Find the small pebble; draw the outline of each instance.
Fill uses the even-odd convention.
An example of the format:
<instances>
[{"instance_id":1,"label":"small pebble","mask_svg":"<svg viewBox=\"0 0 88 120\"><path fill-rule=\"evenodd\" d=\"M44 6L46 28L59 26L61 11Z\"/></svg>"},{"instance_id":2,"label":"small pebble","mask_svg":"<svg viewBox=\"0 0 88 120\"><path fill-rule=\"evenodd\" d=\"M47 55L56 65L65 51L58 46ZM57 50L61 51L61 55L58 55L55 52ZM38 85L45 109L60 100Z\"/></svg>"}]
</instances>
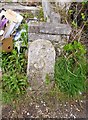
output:
<instances>
[{"instance_id":1,"label":"small pebble","mask_svg":"<svg viewBox=\"0 0 88 120\"><path fill-rule=\"evenodd\" d=\"M65 109L65 111L68 111L68 109Z\"/></svg>"},{"instance_id":2,"label":"small pebble","mask_svg":"<svg viewBox=\"0 0 88 120\"><path fill-rule=\"evenodd\" d=\"M38 104L37 106L36 104L36 108L39 108Z\"/></svg>"},{"instance_id":3,"label":"small pebble","mask_svg":"<svg viewBox=\"0 0 88 120\"><path fill-rule=\"evenodd\" d=\"M79 112L81 111L77 108L75 109Z\"/></svg>"},{"instance_id":4,"label":"small pebble","mask_svg":"<svg viewBox=\"0 0 88 120\"><path fill-rule=\"evenodd\" d=\"M62 106L62 104L59 105Z\"/></svg>"},{"instance_id":5,"label":"small pebble","mask_svg":"<svg viewBox=\"0 0 88 120\"><path fill-rule=\"evenodd\" d=\"M49 111L47 107L46 110L47 113Z\"/></svg>"},{"instance_id":6,"label":"small pebble","mask_svg":"<svg viewBox=\"0 0 88 120\"><path fill-rule=\"evenodd\" d=\"M45 118L49 118L49 115L44 115Z\"/></svg>"},{"instance_id":7,"label":"small pebble","mask_svg":"<svg viewBox=\"0 0 88 120\"><path fill-rule=\"evenodd\" d=\"M43 101L40 102L43 103Z\"/></svg>"},{"instance_id":8,"label":"small pebble","mask_svg":"<svg viewBox=\"0 0 88 120\"><path fill-rule=\"evenodd\" d=\"M38 113L42 114L42 111L40 110L39 109Z\"/></svg>"},{"instance_id":9,"label":"small pebble","mask_svg":"<svg viewBox=\"0 0 88 120\"><path fill-rule=\"evenodd\" d=\"M82 103L83 103L83 100L79 101Z\"/></svg>"},{"instance_id":10,"label":"small pebble","mask_svg":"<svg viewBox=\"0 0 88 120\"><path fill-rule=\"evenodd\" d=\"M23 113L27 113L27 111L23 110Z\"/></svg>"},{"instance_id":11,"label":"small pebble","mask_svg":"<svg viewBox=\"0 0 88 120\"><path fill-rule=\"evenodd\" d=\"M66 106L66 105L67 104L63 105Z\"/></svg>"},{"instance_id":12,"label":"small pebble","mask_svg":"<svg viewBox=\"0 0 88 120\"><path fill-rule=\"evenodd\" d=\"M70 117L76 118L75 115L71 114L70 113Z\"/></svg>"},{"instance_id":13,"label":"small pebble","mask_svg":"<svg viewBox=\"0 0 88 120\"><path fill-rule=\"evenodd\" d=\"M71 107L73 106L72 104Z\"/></svg>"},{"instance_id":14,"label":"small pebble","mask_svg":"<svg viewBox=\"0 0 88 120\"><path fill-rule=\"evenodd\" d=\"M73 116L72 112L70 115L71 116Z\"/></svg>"},{"instance_id":15,"label":"small pebble","mask_svg":"<svg viewBox=\"0 0 88 120\"><path fill-rule=\"evenodd\" d=\"M82 95L82 92L79 91L79 94Z\"/></svg>"},{"instance_id":16,"label":"small pebble","mask_svg":"<svg viewBox=\"0 0 88 120\"><path fill-rule=\"evenodd\" d=\"M45 102L43 105L46 106Z\"/></svg>"},{"instance_id":17,"label":"small pebble","mask_svg":"<svg viewBox=\"0 0 88 120\"><path fill-rule=\"evenodd\" d=\"M30 103L30 105L33 105L33 103Z\"/></svg>"},{"instance_id":18,"label":"small pebble","mask_svg":"<svg viewBox=\"0 0 88 120\"><path fill-rule=\"evenodd\" d=\"M27 115L30 115L28 112Z\"/></svg>"},{"instance_id":19,"label":"small pebble","mask_svg":"<svg viewBox=\"0 0 88 120\"><path fill-rule=\"evenodd\" d=\"M68 115L69 114L66 114L66 118Z\"/></svg>"},{"instance_id":20,"label":"small pebble","mask_svg":"<svg viewBox=\"0 0 88 120\"><path fill-rule=\"evenodd\" d=\"M13 111L13 113L16 113L16 111Z\"/></svg>"}]
</instances>

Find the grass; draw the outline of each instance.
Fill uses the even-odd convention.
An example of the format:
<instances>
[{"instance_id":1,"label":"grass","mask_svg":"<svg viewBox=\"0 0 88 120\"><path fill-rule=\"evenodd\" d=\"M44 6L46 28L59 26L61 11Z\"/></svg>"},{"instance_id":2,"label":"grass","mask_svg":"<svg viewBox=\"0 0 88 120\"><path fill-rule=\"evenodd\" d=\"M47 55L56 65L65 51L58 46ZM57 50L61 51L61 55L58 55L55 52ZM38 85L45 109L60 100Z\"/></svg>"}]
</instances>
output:
<instances>
[{"instance_id":1,"label":"grass","mask_svg":"<svg viewBox=\"0 0 88 120\"><path fill-rule=\"evenodd\" d=\"M85 90L86 92L86 62L85 51L86 53L84 46L79 42L75 41L72 43L67 44L64 48L65 52L65 55L62 56L56 60L55 69L55 74L54 76L56 85L57 85L61 92L65 93L66 94L70 97L74 97L78 96L84 92Z\"/></svg>"},{"instance_id":2,"label":"grass","mask_svg":"<svg viewBox=\"0 0 88 120\"><path fill-rule=\"evenodd\" d=\"M28 40L28 32L23 32L21 35L22 36L18 39L22 41L22 45L27 47L26 48L26 49L24 49L18 56L18 52L16 47L14 45L14 49L9 53L2 52L2 70L3 74L2 79L2 97L3 103L7 103L6 104L13 102L13 101L18 99L22 97L22 94L23 96L26 92L26 90L29 85L27 79L26 71L27 69L27 60L25 56L25 51L27 48ZM27 30L26 31L28 30L28 28L27 24L22 24L21 29L23 25L23 28Z\"/></svg>"}]
</instances>

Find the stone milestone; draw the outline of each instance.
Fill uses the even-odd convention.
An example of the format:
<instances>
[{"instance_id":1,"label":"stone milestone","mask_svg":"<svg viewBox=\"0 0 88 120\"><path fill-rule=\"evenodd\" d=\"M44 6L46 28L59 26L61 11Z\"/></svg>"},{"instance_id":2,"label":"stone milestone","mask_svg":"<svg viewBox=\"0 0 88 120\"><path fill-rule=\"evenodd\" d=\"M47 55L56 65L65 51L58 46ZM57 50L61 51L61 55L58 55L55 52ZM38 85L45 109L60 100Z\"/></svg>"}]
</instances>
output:
<instances>
[{"instance_id":1,"label":"stone milestone","mask_svg":"<svg viewBox=\"0 0 88 120\"><path fill-rule=\"evenodd\" d=\"M54 47L50 41L41 39L37 39L39 40L33 41L34 42L30 43L28 53L28 63L27 72L29 79L29 81L33 90L37 90L38 89L42 86L43 88L43 84L46 78L47 73L49 75L51 79L53 79L54 73L55 57L55 51Z\"/></svg>"}]
</instances>

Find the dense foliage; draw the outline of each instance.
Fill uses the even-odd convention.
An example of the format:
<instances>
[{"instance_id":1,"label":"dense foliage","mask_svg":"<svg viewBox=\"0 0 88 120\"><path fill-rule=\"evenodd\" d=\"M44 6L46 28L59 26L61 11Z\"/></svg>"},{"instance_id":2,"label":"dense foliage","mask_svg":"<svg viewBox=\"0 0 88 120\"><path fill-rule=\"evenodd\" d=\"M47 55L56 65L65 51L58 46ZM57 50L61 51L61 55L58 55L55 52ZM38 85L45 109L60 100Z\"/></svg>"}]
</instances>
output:
<instances>
[{"instance_id":1,"label":"dense foliage","mask_svg":"<svg viewBox=\"0 0 88 120\"><path fill-rule=\"evenodd\" d=\"M7 53L3 52L2 55L2 70L3 74L2 79L2 94L3 102L7 103L17 99L23 95L26 91L28 85L26 73L27 65L27 60L25 56L25 49L23 50L18 54L17 48L14 45L14 48L11 53ZM19 41L23 41L22 44L23 48L25 45L27 48L28 40L28 32L23 32L22 32L20 37L19 40ZM22 24L21 29L22 27L27 31L28 29L28 28L27 24ZM14 43L16 42L15 40Z\"/></svg>"},{"instance_id":2,"label":"dense foliage","mask_svg":"<svg viewBox=\"0 0 88 120\"><path fill-rule=\"evenodd\" d=\"M55 66L55 81L57 85L61 91L62 92L66 93L67 94L71 97L79 95L79 94L84 92L86 89L86 60L85 55L86 51L84 47L80 42L75 41L72 43L70 43L65 46L64 47L64 52L65 54L59 58L57 60Z\"/></svg>"}]
</instances>

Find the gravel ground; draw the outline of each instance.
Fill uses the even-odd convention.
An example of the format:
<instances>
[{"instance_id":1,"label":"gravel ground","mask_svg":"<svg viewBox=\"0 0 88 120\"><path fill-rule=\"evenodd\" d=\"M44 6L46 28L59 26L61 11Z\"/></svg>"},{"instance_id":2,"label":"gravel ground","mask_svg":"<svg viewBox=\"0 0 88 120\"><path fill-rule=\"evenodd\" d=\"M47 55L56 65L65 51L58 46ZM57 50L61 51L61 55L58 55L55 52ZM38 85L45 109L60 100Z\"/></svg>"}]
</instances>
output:
<instances>
[{"instance_id":1,"label":"gravel ground","mask_svg":"<svg viewBox=\"0 0 88 120\"><path fill-rule=\"evenodd\" d=\"M20 102L16 103L16 102L13 103L13 107L12 105L4 105L2 111L2 117L5 118L86 118L88 116L87 113L87 108L86 108L87 106L86 101L87 103L86 99L74 100L64 100L62 101L61 99L57 99L57 96L51 96L48 94L44 94L40 92L41 93L34 94L33 92L29 94L26 97L22 98Z\"/></svg>"}]
</instances>

